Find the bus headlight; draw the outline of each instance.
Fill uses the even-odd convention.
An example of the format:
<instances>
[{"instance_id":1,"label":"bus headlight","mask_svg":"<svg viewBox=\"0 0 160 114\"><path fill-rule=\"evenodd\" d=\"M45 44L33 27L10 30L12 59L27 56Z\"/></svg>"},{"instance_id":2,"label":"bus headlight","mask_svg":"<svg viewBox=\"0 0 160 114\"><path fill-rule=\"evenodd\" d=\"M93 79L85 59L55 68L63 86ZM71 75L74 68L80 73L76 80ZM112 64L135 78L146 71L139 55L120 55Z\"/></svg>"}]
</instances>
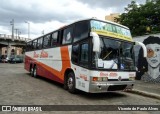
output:
<instances>
[{"instance_id":1,"label":"bus headlight","mask_svg":"<svg viewBox=\"0 0 160 114\"><path fill-rule=\"evenodd\" d=\"M108 79L108 77L94 77L93 76L92 81L107 81Z\"/></svg>"},{"instance_id":2,"label":"bus headlight","mask_svg":"<svg viewBox=\"0 0 160 114\"><path fill-rule=\"evenodd\" d=\"M103 81L108 81L108 77L103 77Z\"/></svg>"}]
</instances>

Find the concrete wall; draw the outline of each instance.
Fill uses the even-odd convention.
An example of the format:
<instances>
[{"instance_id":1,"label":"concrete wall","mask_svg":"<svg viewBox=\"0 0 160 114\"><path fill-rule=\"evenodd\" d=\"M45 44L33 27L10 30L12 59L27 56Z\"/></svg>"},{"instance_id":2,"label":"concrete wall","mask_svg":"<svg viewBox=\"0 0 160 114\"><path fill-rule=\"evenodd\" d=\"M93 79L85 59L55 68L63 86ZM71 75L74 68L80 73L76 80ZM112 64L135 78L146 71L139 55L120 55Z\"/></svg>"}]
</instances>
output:
<instances>
[{"instance_id":1,"label":"concrete wall","mask_svg":"<svg viewBox=\"0 0 160 114\"><path fill-rule=\"evenodd\" d=\"M160 83L160 33L158 34L153 34L142 36L134 37L134 41L138 41L142 42L146 45L147 49L147 58L145 58L141 55L143 55L143 51L140 46L135 46L135 53L136 63L138 70L136 78L139 79L143 80L147 82L158 83Z\"/></svg>"}]
</instances>

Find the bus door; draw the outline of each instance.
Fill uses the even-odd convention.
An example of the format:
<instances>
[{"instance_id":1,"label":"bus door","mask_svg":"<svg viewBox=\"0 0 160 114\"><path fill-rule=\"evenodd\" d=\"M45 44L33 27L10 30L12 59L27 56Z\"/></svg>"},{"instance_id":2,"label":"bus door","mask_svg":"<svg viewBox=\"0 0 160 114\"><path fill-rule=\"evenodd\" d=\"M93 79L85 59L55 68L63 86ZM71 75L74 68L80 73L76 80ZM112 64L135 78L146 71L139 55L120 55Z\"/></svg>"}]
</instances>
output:
<instances>
[{"instance_id":1,"label":"bus door","mask_svg":"<svg viewBox=\"0 0 160 114\"><path fill-rule=\"evenodd\" d=\"M75 72L76 84L76 88L81 90L86 91L88 90L89 82L89 72L88 68L89 64L89 43L87 42L81 42L83 43L79 43L75 45L73 45L72 54L72 61L74 65L75 70L76 68Z\"/></svg>"}]
</instances>

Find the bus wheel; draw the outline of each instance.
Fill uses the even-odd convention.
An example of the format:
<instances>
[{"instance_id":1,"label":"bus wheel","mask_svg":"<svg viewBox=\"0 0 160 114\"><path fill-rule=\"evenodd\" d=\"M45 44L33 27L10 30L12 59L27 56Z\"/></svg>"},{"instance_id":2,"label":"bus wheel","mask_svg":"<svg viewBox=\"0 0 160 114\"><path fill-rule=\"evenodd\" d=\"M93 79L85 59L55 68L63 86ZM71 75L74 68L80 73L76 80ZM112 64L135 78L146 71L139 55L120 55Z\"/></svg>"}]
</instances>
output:
<instances>
[{"instance_id":1,"label":"bus wheel","mask_svg":"<svg viewBox=\"0 0 160 114\"><path fill-rule=\"evenodd\" d=\"M33 71L33 77L37 78L37 70L36 66L34 66Z\"/></svg>"},{"instance_id":2,"label":"bus wheel","mask_svg":"<svg viewBox=\"0 0 160 114\"><path fill-rule=\"evenodd\" d=\"M67 81L66 76L64 79L64 84L63 88L66 90L68 90Z\"/></svg>"},{"instance_id":3,"label":"bus wheel","mask_svg":"<svg viewBox=\"0 0 160 114\"><path fill-rule=\"evenodd\" d=\"M30 75L33 76L33 67L31 65Z\"/></svg>"},{"instance_id":4,"label":"bus wheel","mask_svg":"<svg viewBox=\"0 0 160 114\"><path fill-rule=\"evenodd\" d=\"M73 72L71 72L68 74L67 85L68 91L71 93L76 93L75 82L75 76Z\"/></svg>"}]
</instances>

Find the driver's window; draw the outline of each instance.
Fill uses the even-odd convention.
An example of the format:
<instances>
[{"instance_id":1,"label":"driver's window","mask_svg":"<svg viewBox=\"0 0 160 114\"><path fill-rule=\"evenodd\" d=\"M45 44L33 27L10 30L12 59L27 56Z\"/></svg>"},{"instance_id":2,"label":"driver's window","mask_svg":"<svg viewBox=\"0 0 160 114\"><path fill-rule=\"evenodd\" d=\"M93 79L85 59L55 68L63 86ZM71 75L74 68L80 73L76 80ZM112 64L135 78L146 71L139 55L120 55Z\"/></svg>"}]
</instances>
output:
<instances>
[{"instance_id":1,"label":"driver's window","mask_svg":"<svg viewBox=\"0 0 160 114\"><path fill-rule=\"evenodd\" d=\"M88 66L89 56L89 47L88 43L85 43L81 44L81 45L80 49L81 47L80 52L80 64L84 66Z\"/></svg>"}]
</instances>

